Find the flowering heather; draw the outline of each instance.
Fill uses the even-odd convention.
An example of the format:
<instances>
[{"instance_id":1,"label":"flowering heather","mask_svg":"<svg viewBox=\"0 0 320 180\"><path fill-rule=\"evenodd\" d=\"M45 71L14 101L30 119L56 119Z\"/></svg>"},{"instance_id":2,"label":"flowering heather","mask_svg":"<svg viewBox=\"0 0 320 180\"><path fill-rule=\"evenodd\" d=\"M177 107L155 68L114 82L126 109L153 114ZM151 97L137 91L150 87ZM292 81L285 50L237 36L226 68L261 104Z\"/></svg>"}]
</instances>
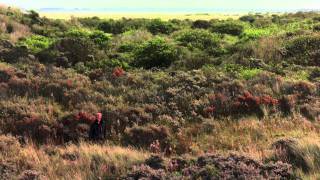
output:
<instances>
[{"instance_id":1,"label":"flowering heather","mask_svg":"<svg viewBox=\"0 0 320 180\"><path fill-rule=\"evenodd\" d=\"M121 67L117 67L113 69L112 75L115 77L120 77L124 75L125 73L125 72Z\"/></svg>"}]
</instances>

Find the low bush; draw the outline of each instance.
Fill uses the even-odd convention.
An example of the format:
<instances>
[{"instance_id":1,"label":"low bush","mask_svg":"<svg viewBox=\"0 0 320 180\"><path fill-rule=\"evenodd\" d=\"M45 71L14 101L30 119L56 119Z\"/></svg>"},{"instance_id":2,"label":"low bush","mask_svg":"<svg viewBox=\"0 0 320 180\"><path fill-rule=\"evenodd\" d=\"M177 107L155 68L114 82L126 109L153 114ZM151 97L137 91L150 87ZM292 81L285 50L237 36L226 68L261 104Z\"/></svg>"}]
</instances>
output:
<instances>
[{"instance_id":1,"label":"low bush","mask_svg":"<svg viewBox=\"0 0 320 180\"><path fill-rule=\"evenodd\" d=\"M170 34L176 30L175 26L171 23L169 22L163 21L160 19L153 19L155 20L150 20L152 21L148 23L147 26L148 31L155 35L158 34Z\"/></svg>"},{"instance_id":2,"label":"low bush","mask_svg":"<svg viewBox=\"0 0 320 180\"><path fill-rule=\"evenodd\" d=\"M197 20L192 23L192 28L205 29L209 29L211 27L211 23L210 21L202 20Z\"/></svg>"},{"instance_id":3,"label":"low bush","mask_svg":"<svg viewBox=\"0 0 320 180\"><path fill-rule=\"evenodd\" d=\"M214 23L212 26L211 31L217 33L223 34L227 34L237 36L241 35L244 31L244 27L240 24L235 22L229 21L231 22L222 22Z\"/></svg>"},{"instance_id":4,"label":"low bush","mask_svg":"<svg viewBox=\"0 0 320 180\"><path fill-rule=\"evenodd\" d=\"M170 66L173 62L179 58L178 50L177 49L173 44L168 42L164 39L159 37L156 37L156 38L146 42L139 47L134 53L135 61L134 59L133 65L137 67L142 67L146 69L150 69L155 67L158 68L165 68Z\"/></svg>"},{"instance_id":5,"label":"low bush","mask_svg":"<svg viewBox=\"0 0 320 180\"><path fill-rule=\"evenodd\" d=\"M240 71L239 76L240 74L240 77L246 80L248 80L253 78L262 72L262 70L260 69L243 69L245 70Z\"/></svg>"},{"instance_id":6,"label":"low bush","mask_svg":"<svg viewBox=\"0 0 320 180\"><path fill-rule=\"evenodd\" d=\"M289 41L286 46L287 54L287 58L289 58L289 62L291 62L299 65L318 66L320 65L320 54L319 50L320 42L320 36L318 35L304 35L302 36L296 37Z\"/></svg>"},{"instance_id":7,"label":"low bush","mask_svg":"<svg viewBox=\"0 0 320 180\"><path fill-rule=\"evenodd\" d=\"M106 46L110 40L111 39L111 35L108 34L98 30L92 31L85 29L72 29L68 31L67 31L64 36L66 38L75 38L88 39L88 41L92 41L93 42L98 46L102 48Z\"/></svg>"},{"instance_id":8,"label":"low bush","mask_svg":"<svg viewBox=\"0 0 320 180\"><path fill-rule=\"evenodd\" d=\"M256 17L252 15L244 15L246 16L242 16L238 19L245 22L253 23L256 19Z\"/></svg>"},{"instance_id":9,"label":"low bush","mask_svg":"<svg viewBox=\"0 0 320 180\"><path fill-rule=\"evenodd\" d=\"M98 25L98 29L105 32L106 33L116 34L120 34L124 32L125 32L126 28L125 30L125 24L123 22L114 20L105 20L101 22Z\"/></svg>"},{"instance_id":10,"label":"low bush","mask_svg":"<svg viewBox=\"0 0 320 180\"><path fill-rule=\"evenodd\" d=\"M313 30L317 32L320 32L320 23L317 23L319 24L315 24L313 27Z\"/></svg>"},{"instance_id":11,"label":"low bush","mask_svg":"<svg viewBox=\"0 0 320 180\"><path fill-rule=\"evenodd\" d=\"M218 55L223 54L224 50L222 46L221 39L218 34L214 34L206 30L202 30L198 29L200 30L186 30L178 32L175 35L175 40L179 42L180 45L187 47L192 50L196 48L207 52L214 55Z\"/></svg>"},{"instance_id":12,"label":"low bush","mask_svg":"<svg viewBox=\"0 0 320 180\"><path fill-rule=\"evenodd\" d=\"M95 58L98 54L98 49L96 45L92 41L88 41L88 39L82 38L63 38L55 43L49 48L39 53L38 56L40 60L41 61L45 63L53 63L57 65L57 66L68 67L74 66L76 64L80 62L86 63L87 62L94 61Z\"/></svg>"},{"instance_id":13,"label":"low bush","mask_svg":"<svg viewBox=\"0 0 320 180\"><path fill-rule=\"evenodd\" d=\"M26 46L32 53L38 53L50 47L54 42L54 40L50 38L43 36L37 35L33 35L31 36L26 38L18 42L18 45L22 46Z\"/></svg>"}]
</instances>

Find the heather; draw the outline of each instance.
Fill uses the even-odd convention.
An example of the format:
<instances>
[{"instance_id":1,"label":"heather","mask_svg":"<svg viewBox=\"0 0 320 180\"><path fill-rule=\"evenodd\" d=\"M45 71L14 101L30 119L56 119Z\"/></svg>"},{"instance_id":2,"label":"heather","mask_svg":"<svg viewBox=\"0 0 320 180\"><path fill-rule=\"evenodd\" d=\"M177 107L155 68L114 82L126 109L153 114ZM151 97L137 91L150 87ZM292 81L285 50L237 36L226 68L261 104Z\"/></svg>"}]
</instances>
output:
<instances>
[{"instance_id":1,"label":"heather","mask_svg":"<svg viewBox=\"0 0 320 180\"><path fill-rule=\"evenodd\" d=\"M280 14L249 14L236 19L221 20L217 19L193 21L189 20L129 19L112 20L94 17L59 20L42 17L35 11L23 12L17 9L1 8L0 15L0 126L0 166L6 171L0 172L0 178L15 178L82 179L114 178L135 179L143 178L160 179L204 179L208 178L219 179L272 179L319 178L320 164L318 160L320 152L319 135L320 108L319 103L320 53L319 12L303 12ZM107 119L107 138L100 142L89 142L88 132L98 111Z\"/></svg>"}]
</instances>

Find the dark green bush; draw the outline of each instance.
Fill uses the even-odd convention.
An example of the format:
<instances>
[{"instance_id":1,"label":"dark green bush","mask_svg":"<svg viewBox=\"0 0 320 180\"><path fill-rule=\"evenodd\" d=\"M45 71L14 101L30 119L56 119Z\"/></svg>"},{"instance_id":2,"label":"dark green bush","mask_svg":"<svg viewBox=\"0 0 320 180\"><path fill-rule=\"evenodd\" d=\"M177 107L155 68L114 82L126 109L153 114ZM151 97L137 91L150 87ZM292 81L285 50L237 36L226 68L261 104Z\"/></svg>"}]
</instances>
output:
<instances>
[{"instance_id":1,"label":"dark green bush","mask_svg":"<svg viewBox=\"0 0 320 180\"><path fill-rule=\"evenodd\" d=\"M72 66L80 62L83 62L94 61L94 60L98 53L98 47L91 41L87 39L83 38L64 38L58 41L49 48L39 53L38 56L40 60L41 61L45 63L53 63L59 66L68 67Z\"/></svg>"},{"instance_id":2,"label":"dark green bush","mask_svg":"<svg viewBox=\"0 0 320 180\"><path fill-rule=\"evenodd\" d=\"M243 25L240 24L235 22L229 21L227 22L220 22L213 24L211 29L212 31L213 32L223 34L228 34L232 35L237 36L241 35L243 33L244 29Z\"/></svg>"},{"instance_id":3,"label":"dark green bush","mask_svg":"<svg viewBox=\"0 0 320 180\"><path fill-rule=\"evenodd\" d=\"M164 67L169 67L171 64L173 62L179 58L177 48L172 44L168 42L164 39L159 37L155 37L157 38L148 41L140 46L136 51L134 57L135 55L135 62L133 62L134 66L138 67L142 67L148 69L155 67L161 68Z\"/></svg>"},{"instance_id":4,"label":"dark green bush","mask_svg":"<svg viewBox=\"0 0 320 180\"><path fill-rule=\"evenodd\" d=\"M98 24L98 29L105 32L106 33L118 34L122 33L126 30L125 28L125 24L121 21L110 20L106 20L102 22L101 21L99 25Z\"/></svg>"},{"instance_id":5,"label":"dark green bush","mask_svg":"<svg viewBox=\"0 0 320 180\"><path fill-rule=\"evenodd\" d=\"M313 27L313 30L319 32L320 32L320 23L317 23L319 24L315 24Z\"/></svg>"},{"instance_id":6,"label":"dark green bush","mask_svg":"<svg viewBox=\"0 0 320 180\"><path fill-rule=\"evenodd\" d=\"M238 19L245 22L253 23L256 19L256 17L252 15L244 15L246 16L242 16Z\"/></svg>"},{"instance_id":7,"label":"dark green bush","mask_svg":"<svg viewBox=\"0 0 320 180\"><path fill-rule=\"evenodd\" d=\"M14 32L14 28L12 24L8 24L6 28L6 33L10 33L9 34Z\"/></svg>"},{"instance_id":8,"label":"dark green bush","mask_svg":"<svg viewBox=\"0 0 320 180\"><path fill-rule=\"evenodd\" d=\"M83 26L91 28L96 28L102 20L98 17L95 16L95 17L78 18L77 19Z\"/></svg>"},{"instance_id":9,"label":"dark green bush","mask_svg":"<svg viewBox=\"0 0 320 180\"><path fill-rule=\"evenodd\" d=\"M320 16L316 17L315 17L312 19L316 22L320 22Z\"/></svg>"},{"instance_id":10,"label":"dark green bush","mask_svg":"<svg viewBox=\"0 0 320 180\"><path fill-rule=\"evenodd\" d=\"M160 20L161 19L155 19L150 22L149 23L147 26L148 31L152 33L153 34L170 34L174 31L176 30L176 29L172 23Z\"/></svg>"},{"instance_id":11,"label":"dark green bush","mask_svg":"<svg viewBox=\"0 0 320 180\"><path fill-rule=\"evenodd\" d=\"M180 45L187 47L191 49L197 48L198 49L203 50L209 53L214 55L218 55L222 53L223 49L221 45L221 38L217 35L205 30L197 29L199 30L188 30L182 31L176 34L176 41L178 41Z\"/></svg>"},{"instance_id":12,"label":"dark green bush","mask_svg":"<svg viewBox=\"0 0 320 180\"><path fill-rule=\"evenodd\" d=\"M287 58L291 61L296 64L303 65L314 65L319 66L320 64L320 53L319 49L320 45L320 36L318 35L304 35L291 39L286 46L287 54Z\"/></svg>"},{"instance_id":13,"label":"dark green bush","mask_svg":"<svg viewBox=\"0 0 320 180\"><path fill-rule=\"evenodd\" d=\"M310 74L309 80L320 80L320 68L318 67L314 69L313 69Z\"/></svg>"},{"instance_id":14,"label":"dark green bush","mask_svg":"<svg viewBox=\"0 0 320 180\"><path fill-rule=\"evenodd\" d=\"M31 20L31 24L42 24L42 20L39 14L40 13L35 12L37 11L32 10L28 12L27 17L29 17Z\"/></svg>"},{"instance_id":15,"label":"dark green bush","mask_svg":"<svg viewBox=\"0 0 320 180\"><path fill-rule=\"evenodd\" d=\"M211 27L211 23L209 21L203 20L197 20L192 23L192 28L207 29L209 29Z\"/></svg>"}]
</instances>

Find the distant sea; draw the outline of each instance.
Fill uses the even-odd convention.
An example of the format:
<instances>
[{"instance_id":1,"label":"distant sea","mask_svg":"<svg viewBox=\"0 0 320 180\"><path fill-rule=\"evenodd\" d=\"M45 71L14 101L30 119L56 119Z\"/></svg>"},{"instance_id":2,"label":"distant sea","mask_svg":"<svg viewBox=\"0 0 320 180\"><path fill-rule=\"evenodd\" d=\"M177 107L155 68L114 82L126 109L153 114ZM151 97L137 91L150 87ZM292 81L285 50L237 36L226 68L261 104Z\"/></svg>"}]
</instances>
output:
<instances>
[{"instance_id":1,"label":"distant sea","mask_svg":"<svg viewBox=\"0 0 320 180\"><path fill-rule=\"evenodd\" d=\"M269 13L288 12L309 11L320 11L320 9L316 10L317 9L280 9L282 8L276 9L234 9L212 8L92 8L94 9L88 8L43 8L36 10L43 13L53 13L58 12L56 13L69 12L90 13L250 13L248 12L255 13L264 13L271 12Z\"/></svg>"}]
</instances>

